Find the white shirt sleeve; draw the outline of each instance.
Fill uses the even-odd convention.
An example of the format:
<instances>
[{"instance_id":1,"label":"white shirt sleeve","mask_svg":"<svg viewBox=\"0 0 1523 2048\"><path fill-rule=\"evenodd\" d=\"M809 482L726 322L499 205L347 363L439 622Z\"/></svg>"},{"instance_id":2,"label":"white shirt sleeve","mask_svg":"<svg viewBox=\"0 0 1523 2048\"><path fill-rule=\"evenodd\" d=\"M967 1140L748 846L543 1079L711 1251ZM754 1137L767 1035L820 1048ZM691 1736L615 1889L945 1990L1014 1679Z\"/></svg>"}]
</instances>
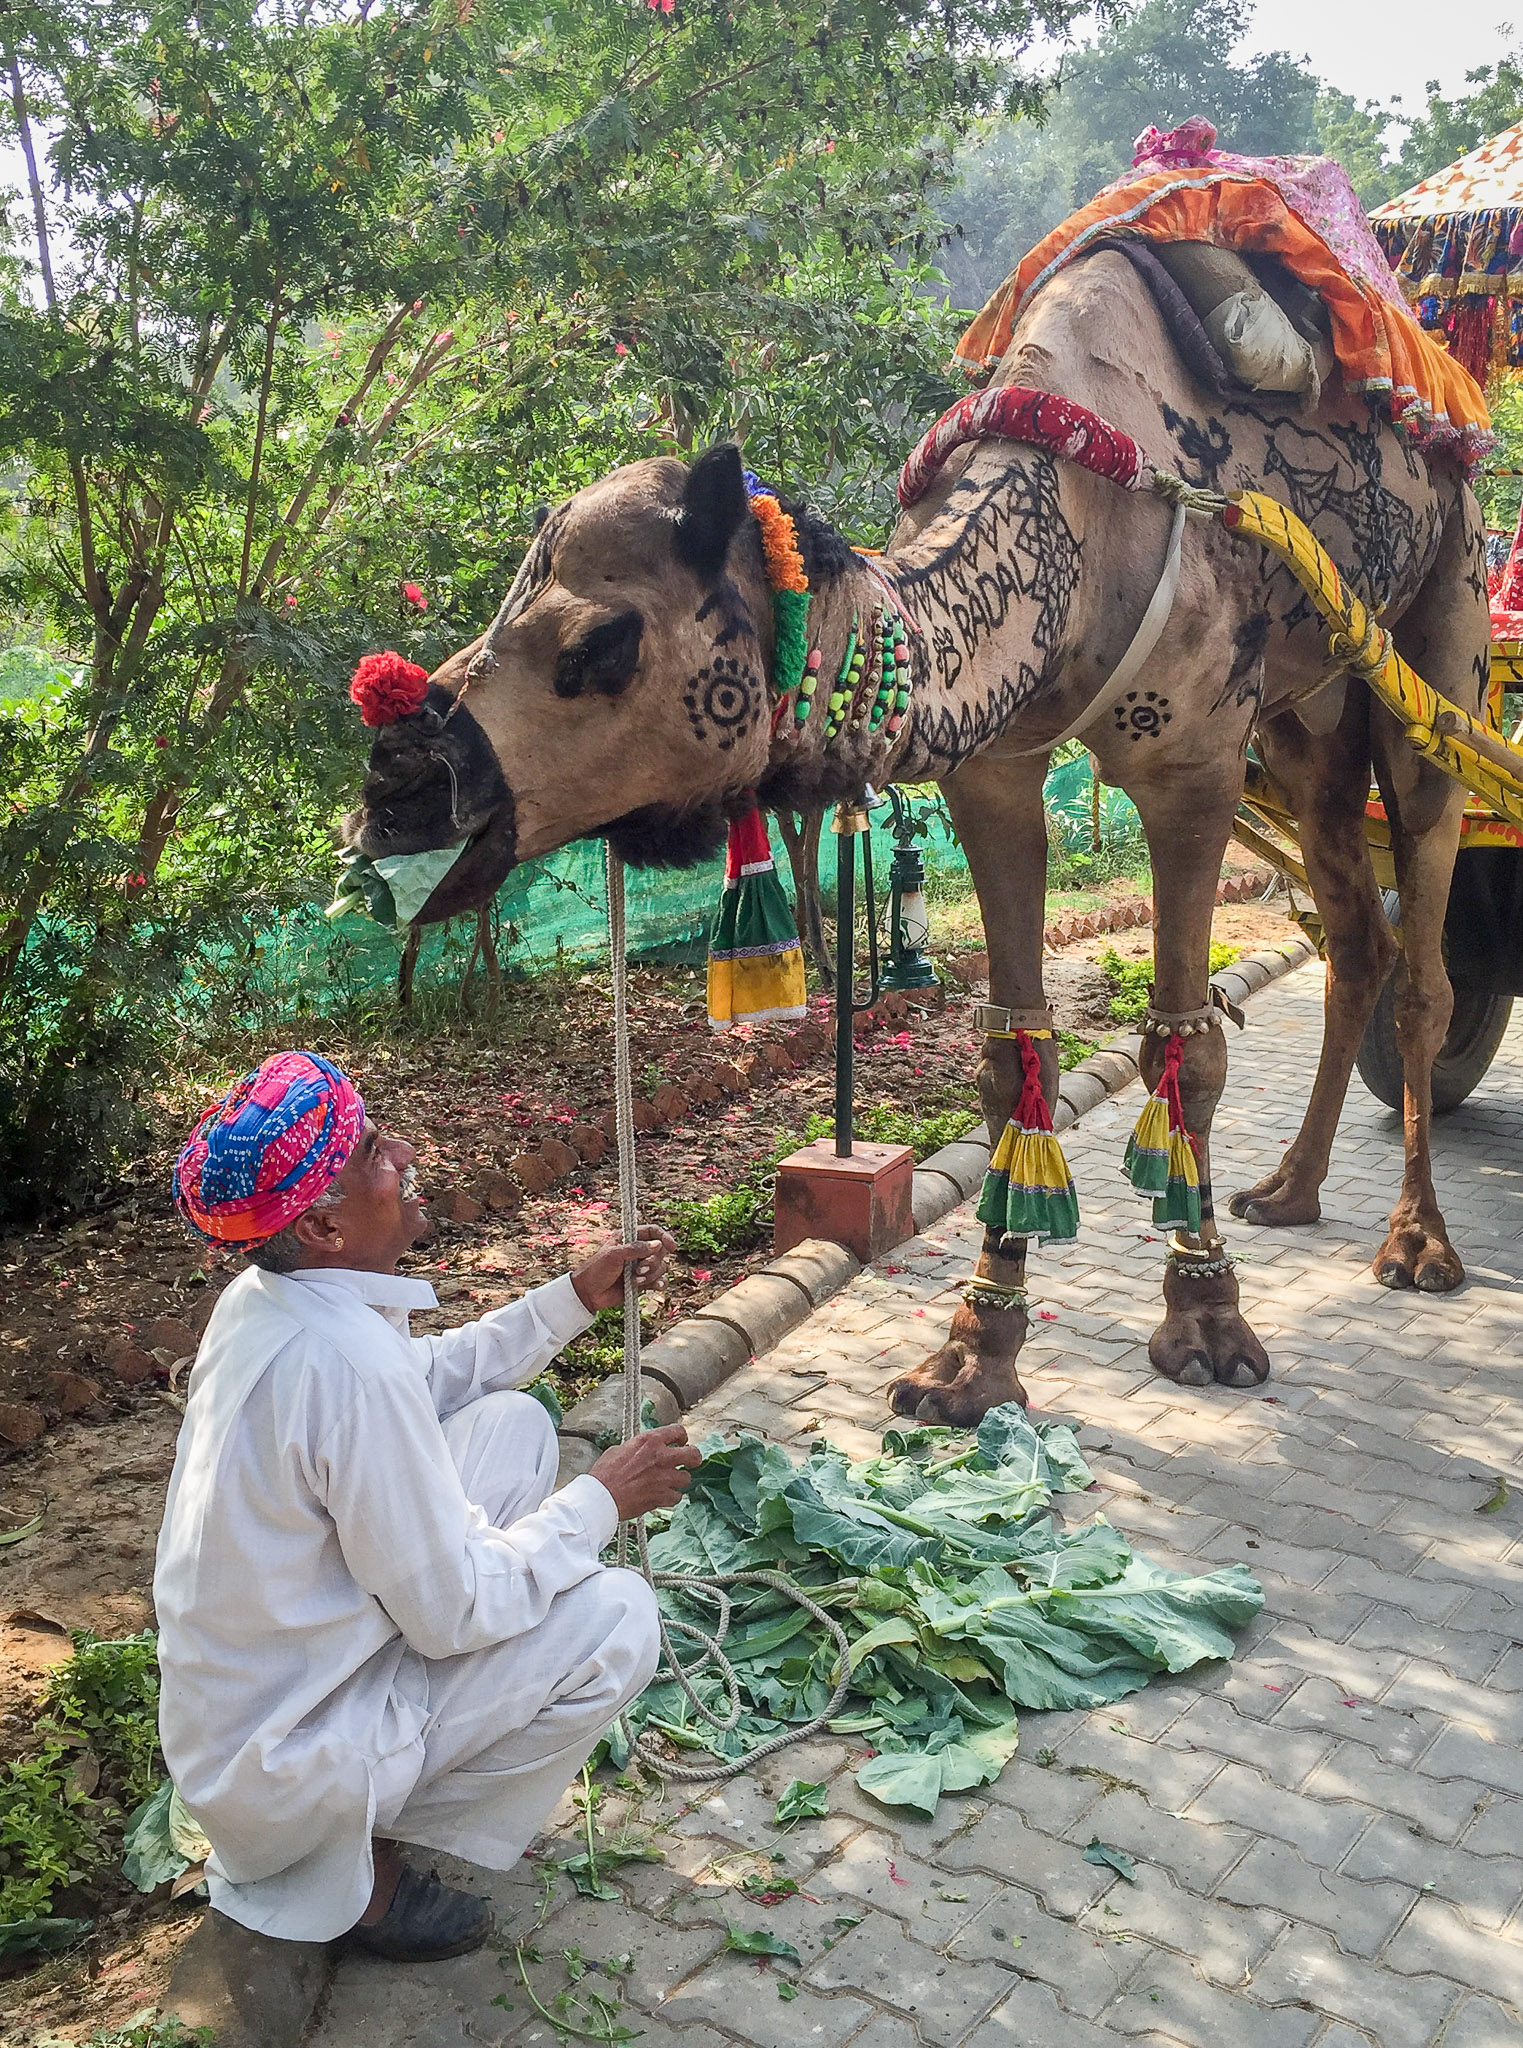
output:
<instances>
[{"instance_id":1,"label":"white shirt sleeve","mask_svg":"<svg viewBox=\"0 0 1523 2048\"><path fill-rule=\"evenodd\" d=\"M618 1514L602 1483L585 1475L503 1530L467 1499L422 1381L397 1373L356 1380L352 1399L314 1452L313 1480L335 1528L347 1568L358 1585L378 1600L411 1647L426 1658L452 1657L511 1639L543 1620L554 1597L599 1569L599 1551L613 1535Z\"/></svg>"},{"instance_id":2,"label":"white shirt sleeve","mask_svg":"<svg viewBox=\"0 0 1523 2048\"><path fill-rule=\"evenodd\" d=\"M517 1300L442 1335L417 1337L411 1340L424 1365L437 1416L443 1419L488 1392L519 1386L543 1373L558 1351L589 1327L594 1317L578 1298L568 1275L532 1289Z\"/></svg>"}]
</instances>

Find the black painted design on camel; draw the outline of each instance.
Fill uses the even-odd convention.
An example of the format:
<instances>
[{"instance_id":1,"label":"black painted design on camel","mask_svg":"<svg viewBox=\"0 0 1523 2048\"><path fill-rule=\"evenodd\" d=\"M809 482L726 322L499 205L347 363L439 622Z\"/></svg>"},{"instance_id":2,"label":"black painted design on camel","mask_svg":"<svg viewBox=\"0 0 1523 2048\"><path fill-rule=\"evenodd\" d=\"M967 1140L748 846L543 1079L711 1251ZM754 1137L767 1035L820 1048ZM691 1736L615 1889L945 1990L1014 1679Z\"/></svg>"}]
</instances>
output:
<instances>
[{"instance_id":1,"label":"black painted design on camel","mask_svg":"<svg viewBox=\"0 0 1523 2048\"><path fill-rule=\"evenodd\" d=\"M920 700L916 706L915 737L931 775L943 775L987 743L1053 677L1080 575L1080 545L1060 504L1057 468L1052 459L1026 457L980 488L979 502L966 513L960 504L957 536L929 560L901 570L896 580L907 604L922 622L929 640L929 682L944 692L956 686L966 663L1018 615L1030 650L979 704L953 708Z\"/></svg>"},{"instance_id":2,"label":"black painted design on camel","mask_svg":"<svg viewBox=\"0 0 1523 2048\"><path fill-rule=\"evenodd\" d=\"M1152 690L1135 690L1129 690L1114 708L1114 720L1118 734L1130 737L1133 742L1146 738L1153 739L1161 737L1166 726L1173 721L1168 698Z\"/></svg>"},{"instance_id":3,"label":"black painted design on camel","mask_svg":"<svg viewBox=\"0 0 1523 2048\"><path fill-rule=\"evenodd\" d=\"M729 751L740 736L752 726L761 714L763 692L759 676L746 662L733 656L718 656L688 682L681 700L695 736L702 742L715 744L722 751Z\"/></svg>"}]
</instances>

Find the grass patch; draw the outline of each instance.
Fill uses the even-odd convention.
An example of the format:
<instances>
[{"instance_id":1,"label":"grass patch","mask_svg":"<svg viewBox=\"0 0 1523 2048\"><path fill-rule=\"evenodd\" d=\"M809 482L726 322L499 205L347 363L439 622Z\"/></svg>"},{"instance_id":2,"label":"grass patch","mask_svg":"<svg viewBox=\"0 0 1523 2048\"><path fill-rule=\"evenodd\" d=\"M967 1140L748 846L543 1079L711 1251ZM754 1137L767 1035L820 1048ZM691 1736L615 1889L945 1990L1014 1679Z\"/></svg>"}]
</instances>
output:
<instances>
[{"instance_id":1,"label":"grass patch","mask_svg":"<svg viewBox=\"0 0 1523 2048\"><path fill-rule=\"evenodd\" d=\"M1097 956L1097 963L1111 987L1110 1016L1120 1022L1134 1022L1140 1020L1148 1006L1154 971L1152 959L1125 960L1108 946ZM1214 975L1239 958L1241 948L1227 943L1211 943L1209 954L1209 972Z\"/></svg>"}]
</instances>

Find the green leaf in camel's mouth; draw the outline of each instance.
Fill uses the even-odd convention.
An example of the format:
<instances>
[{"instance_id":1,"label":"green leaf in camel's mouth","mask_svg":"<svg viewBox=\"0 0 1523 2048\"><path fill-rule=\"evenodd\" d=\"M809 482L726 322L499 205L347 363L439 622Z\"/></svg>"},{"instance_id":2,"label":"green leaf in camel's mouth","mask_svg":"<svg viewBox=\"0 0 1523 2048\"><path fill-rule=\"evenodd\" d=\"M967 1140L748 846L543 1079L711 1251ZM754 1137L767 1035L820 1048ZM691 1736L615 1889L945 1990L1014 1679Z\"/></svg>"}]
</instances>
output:
<instances>
[{"instance_id":1,"label":"green leaf in camel's mouth","mask_svg":"<svg viewBox=\"0 0 1523 2048\"><path fill-rule=\"evenodd\" d=\"M334 899L326 914L332 919L350 912L365 912L377 922L400 933L409 926L443 879L468 849L469 840L456 845L415 854L382 856L373 859L353 848L342 849L338 855L341 872Z\"/></svg>"}]
</instances>

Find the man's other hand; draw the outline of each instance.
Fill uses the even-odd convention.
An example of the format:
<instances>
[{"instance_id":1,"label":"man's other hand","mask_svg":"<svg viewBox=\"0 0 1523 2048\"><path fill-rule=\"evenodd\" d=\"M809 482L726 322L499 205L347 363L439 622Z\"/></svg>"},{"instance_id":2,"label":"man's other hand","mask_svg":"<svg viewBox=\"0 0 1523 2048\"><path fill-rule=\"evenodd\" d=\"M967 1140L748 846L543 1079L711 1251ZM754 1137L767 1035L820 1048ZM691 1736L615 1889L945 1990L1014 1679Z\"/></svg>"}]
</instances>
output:
<instances>
[{"instance_id":1,"label":"man's other hand","mask_svg":"<svg viewBox=\"0 0 1523 2048\"><path fill-rule=\"evenodd\" d=\"M599 1480L613 1497L621 1521L633 1519L649 1511L675 1506L690 1484L690 1470L701 1463L701 1454L679 1423L641 1432L625 1443L606 1451L591 1468L591 1476Z\"/></svg>"},{"instance_id":2,"label":"man's other hand","mask_svg":"<svg viewBox=\"0 0 1523 2048\"><path fill-rule=\"evenodd\" d=\"M676 1248L675 1239L658 1225L641 1225L633 1244L610 1240L570 1275L574 1291L585 1307L595 1311L623 1304L623 1277L626 1267L633 1267L637 1289L657 1287L663 1277L667 1256Z\"/></svg>"}]
</instances>

